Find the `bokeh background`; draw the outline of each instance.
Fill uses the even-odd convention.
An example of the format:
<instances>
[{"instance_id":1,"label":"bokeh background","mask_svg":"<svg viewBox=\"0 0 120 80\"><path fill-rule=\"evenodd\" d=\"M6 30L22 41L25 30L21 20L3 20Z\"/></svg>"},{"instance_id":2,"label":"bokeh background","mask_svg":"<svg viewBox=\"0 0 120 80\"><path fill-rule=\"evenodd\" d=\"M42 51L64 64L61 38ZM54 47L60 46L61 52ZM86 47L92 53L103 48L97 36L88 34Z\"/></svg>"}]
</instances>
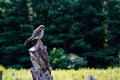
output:
<instances>
[{"instance_id":1,"label":"bokeh background","mask_svg":"<svg viewBox=\"0 0 120 80\"><path fill-rule=\"evenodd\" d=\"M46 45L47 46L50 59L51 68L54 69L77 69L82 67L91 68L106 68L110 66L113 67L119 67L120 65L120 0L0 0L0 64L6 67L7 68L14 68L18 69L23 68L30 68L32 65L30 60L29 55L28 49L34 45L36 41L36 40L33 41L26 45L24 45L24 41L29 37L31 36L33 30L37 27L42 24L46 26L45 33L45 34L42 40L45 46Z\"/></svg>"}]
</instances>

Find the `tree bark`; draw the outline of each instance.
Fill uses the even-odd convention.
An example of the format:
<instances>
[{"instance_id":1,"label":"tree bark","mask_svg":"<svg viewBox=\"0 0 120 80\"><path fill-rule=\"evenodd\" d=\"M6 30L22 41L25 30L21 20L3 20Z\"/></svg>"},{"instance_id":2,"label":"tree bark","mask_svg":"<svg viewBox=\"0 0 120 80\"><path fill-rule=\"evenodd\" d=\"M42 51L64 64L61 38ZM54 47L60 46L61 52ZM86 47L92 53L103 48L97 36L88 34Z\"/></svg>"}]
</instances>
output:
<instances>
[{"instance_id":1,"label":"tree bark","mask_svg":"<svg viewBox=\"0 0 120 80\"><path fill-rule=\"evenodd\" d=\"M42 41L40 40L37 41L37 42L33 47L29 49L30 57L33 67L32 66L31 71L33 79L34 80L53 80L52 76L51 75L50 65L49 60L47 49L47 47L43 45Z\"/></svg>"}]
</instances>

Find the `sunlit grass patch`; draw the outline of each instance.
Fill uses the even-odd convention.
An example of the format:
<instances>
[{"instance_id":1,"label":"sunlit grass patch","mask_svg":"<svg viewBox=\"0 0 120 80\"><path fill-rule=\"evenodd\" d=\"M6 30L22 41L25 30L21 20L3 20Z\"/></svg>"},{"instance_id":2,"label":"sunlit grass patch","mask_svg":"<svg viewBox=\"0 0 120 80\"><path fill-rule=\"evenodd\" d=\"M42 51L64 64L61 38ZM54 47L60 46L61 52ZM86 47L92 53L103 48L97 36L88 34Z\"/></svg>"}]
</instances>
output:
<instances>
[{"instance_id":1,"label":"sunlit grass patch","mask_svg":"<svg viewBox=\"0 0 120 80\"><path fill-rule=\"evenodd\" d=\"M90 69L86 68L88 69L81 68L83 69L75 70L59 70L61 69L56 70L52 70L52 75L54 80L88 80L88 76L91 76L89 75L94 76L92 77L96 80L120 80L120 68L115 68L111 69L113 68L103 69ZM32 77L29 69L22 69L18 70L14 69L5 69L4 67L0 66L0 70L4 71L3 72L3 80L32 80Z\"/></svg>"}]
</instances>

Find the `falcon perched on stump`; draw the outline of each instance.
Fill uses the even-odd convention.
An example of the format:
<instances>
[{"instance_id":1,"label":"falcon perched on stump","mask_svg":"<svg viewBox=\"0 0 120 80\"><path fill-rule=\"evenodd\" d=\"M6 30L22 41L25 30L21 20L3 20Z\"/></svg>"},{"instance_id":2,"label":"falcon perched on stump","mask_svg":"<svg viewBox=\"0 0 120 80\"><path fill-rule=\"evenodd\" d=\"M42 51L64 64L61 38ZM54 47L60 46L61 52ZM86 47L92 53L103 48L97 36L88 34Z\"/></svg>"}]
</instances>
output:
<instances>
[{"instance_id":1,"label":"falcon perched on stump","mask_svg":"<svg viewBox=\"0 0 120 80\"><path fill-rule=\"evenodd\" d=\"M24 44L26 44L31 41L35 39L38 39L39 40L43 37L44 33L45 26L43 25L41 25L35 29L32 34L32 36L27 39Z\"/></svg>"}]
</instances>

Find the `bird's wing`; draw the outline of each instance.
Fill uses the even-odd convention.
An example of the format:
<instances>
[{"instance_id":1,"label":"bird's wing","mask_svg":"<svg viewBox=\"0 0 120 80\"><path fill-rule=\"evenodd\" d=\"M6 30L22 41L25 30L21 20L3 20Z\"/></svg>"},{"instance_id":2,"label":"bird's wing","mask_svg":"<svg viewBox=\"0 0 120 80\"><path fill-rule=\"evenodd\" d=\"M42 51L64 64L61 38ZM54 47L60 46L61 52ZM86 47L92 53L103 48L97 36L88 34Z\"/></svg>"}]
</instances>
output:
<instances>
[{"instance_id":1,"label":"bird's wing","mask_svg":"<svg viewBox=\"0 0 120 80\"><path fill-rule=\"evenodd\" d=\"M38 27L33 31L33 35L34 35L40 32L40 27Z\"/></svg>"}]
</instances>

